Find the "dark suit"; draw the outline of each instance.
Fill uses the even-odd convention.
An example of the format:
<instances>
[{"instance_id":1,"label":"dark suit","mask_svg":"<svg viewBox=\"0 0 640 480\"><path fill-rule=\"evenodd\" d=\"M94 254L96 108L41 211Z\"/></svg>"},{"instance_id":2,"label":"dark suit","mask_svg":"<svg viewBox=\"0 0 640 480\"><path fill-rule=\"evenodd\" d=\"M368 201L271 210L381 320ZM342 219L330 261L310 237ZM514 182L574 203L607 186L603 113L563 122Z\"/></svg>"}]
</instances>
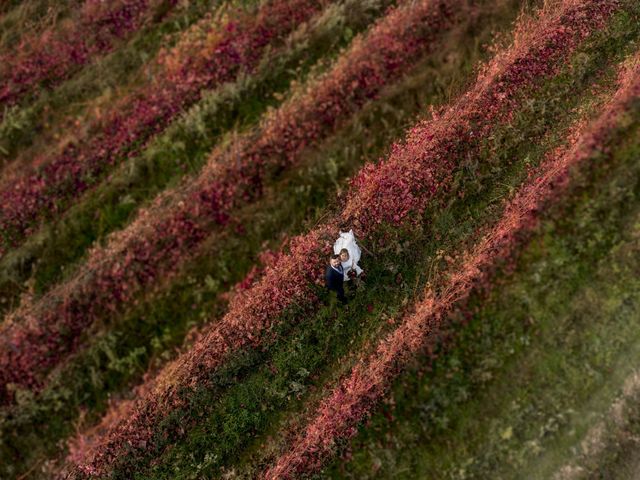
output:
<instances>
[{"instance_id":1,"label":"dark suit","mask_svg":"<svg viewBox=\"0 0 640 480\"><path fill-rule=\"evenodd\" d=\"M335 269L330 265L326 269L325 277L326 287L330 290L336 291L338 298L343 304L347 302L344 291L344 273L342 265L338 265Z\"/></svg>"}]
</instances>

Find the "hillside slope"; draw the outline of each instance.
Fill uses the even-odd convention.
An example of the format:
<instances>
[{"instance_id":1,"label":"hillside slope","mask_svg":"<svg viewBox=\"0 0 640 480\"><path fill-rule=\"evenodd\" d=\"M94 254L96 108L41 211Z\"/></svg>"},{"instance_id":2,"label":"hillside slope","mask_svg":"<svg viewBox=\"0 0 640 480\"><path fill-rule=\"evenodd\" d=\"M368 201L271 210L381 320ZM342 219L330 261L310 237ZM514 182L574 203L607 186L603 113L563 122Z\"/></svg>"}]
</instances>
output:
<instances>
[{"instance_id":1,"label":"hillside slope","mask_svg":"<svg viewBox=\"0 0 640 480\"><path fill-rule=\"evenodd\" d=\"M70 2L26 1L0 3L0 102L0 460L0 478L82 479L303 478L511 479L635 478L638 474L638 259L640 220L640 5L634 0L263 0ZM362 248L366 278L344 307L323 286L324 268L340 228L352 227Z\"/></svg>"}]
</instances>

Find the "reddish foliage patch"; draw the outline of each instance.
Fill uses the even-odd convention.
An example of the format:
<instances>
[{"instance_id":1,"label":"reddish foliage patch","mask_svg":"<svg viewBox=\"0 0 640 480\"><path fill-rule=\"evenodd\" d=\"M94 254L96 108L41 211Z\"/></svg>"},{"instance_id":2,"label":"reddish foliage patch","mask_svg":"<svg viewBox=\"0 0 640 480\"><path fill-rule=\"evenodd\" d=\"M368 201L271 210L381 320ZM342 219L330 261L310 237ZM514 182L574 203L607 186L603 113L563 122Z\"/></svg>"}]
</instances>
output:
<instances>
[{"instance_id":1,"label":"reddish foliage patch","mask_svg":"<svg viewBox=\"0 0 640 480\"><path fill-rule=\"evenodd\" d=\"M0 104L9 106L19 101L24 95L45 82L50 87L62 81L80 66L89 62L96 56L111 51L116 41L126 38L136 31L147 21L157 5L163 2L171 9L177 4L177 0L120 0L106 4L101 0L88 0L83 6L78 18L60 28L40 32L37 37L24 39L11 54L7 54L0 58L0 81L3 85L0 89Z\"/></svg>"}]
</instances>

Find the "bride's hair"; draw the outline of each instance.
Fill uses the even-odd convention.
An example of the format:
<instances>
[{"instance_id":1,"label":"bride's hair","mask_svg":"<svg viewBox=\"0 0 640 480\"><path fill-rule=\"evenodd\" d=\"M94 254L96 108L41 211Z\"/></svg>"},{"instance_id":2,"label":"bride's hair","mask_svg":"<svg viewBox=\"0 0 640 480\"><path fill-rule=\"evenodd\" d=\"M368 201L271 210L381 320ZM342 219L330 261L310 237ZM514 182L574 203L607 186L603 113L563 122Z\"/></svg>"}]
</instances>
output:
<instances>
[{"instance_id":1,"label":"bride's hair","mask_svg":"<svg viewBox=\"0 0 640 480\"><path fill-rule=\"evenodd\" d=\"M344 248L343 247L340 251L340 256L343 253L347 253L345 254L349 255L349 253L348 249Z\"/></svg>"}]
</instances>

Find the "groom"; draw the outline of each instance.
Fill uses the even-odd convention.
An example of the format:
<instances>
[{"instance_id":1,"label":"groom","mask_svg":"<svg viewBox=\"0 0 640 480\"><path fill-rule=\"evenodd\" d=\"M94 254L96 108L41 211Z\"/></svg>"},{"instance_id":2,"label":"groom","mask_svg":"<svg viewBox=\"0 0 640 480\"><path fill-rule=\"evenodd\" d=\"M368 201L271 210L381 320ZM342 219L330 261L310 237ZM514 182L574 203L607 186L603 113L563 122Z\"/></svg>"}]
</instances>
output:
<instances>
[{"instance_id":1,"label":"groom","mask_svg":"<svg viewBox=\"0 0 640 480\"><path fill-rule=\"evenodd\" d=\"M330 263L327 267L325 277L326 287L330 290L337 292L337 297L343 305L347 303L344 290L344 271L339 254L333 254L330 258Z\"/></svg>"}]
</instances>

